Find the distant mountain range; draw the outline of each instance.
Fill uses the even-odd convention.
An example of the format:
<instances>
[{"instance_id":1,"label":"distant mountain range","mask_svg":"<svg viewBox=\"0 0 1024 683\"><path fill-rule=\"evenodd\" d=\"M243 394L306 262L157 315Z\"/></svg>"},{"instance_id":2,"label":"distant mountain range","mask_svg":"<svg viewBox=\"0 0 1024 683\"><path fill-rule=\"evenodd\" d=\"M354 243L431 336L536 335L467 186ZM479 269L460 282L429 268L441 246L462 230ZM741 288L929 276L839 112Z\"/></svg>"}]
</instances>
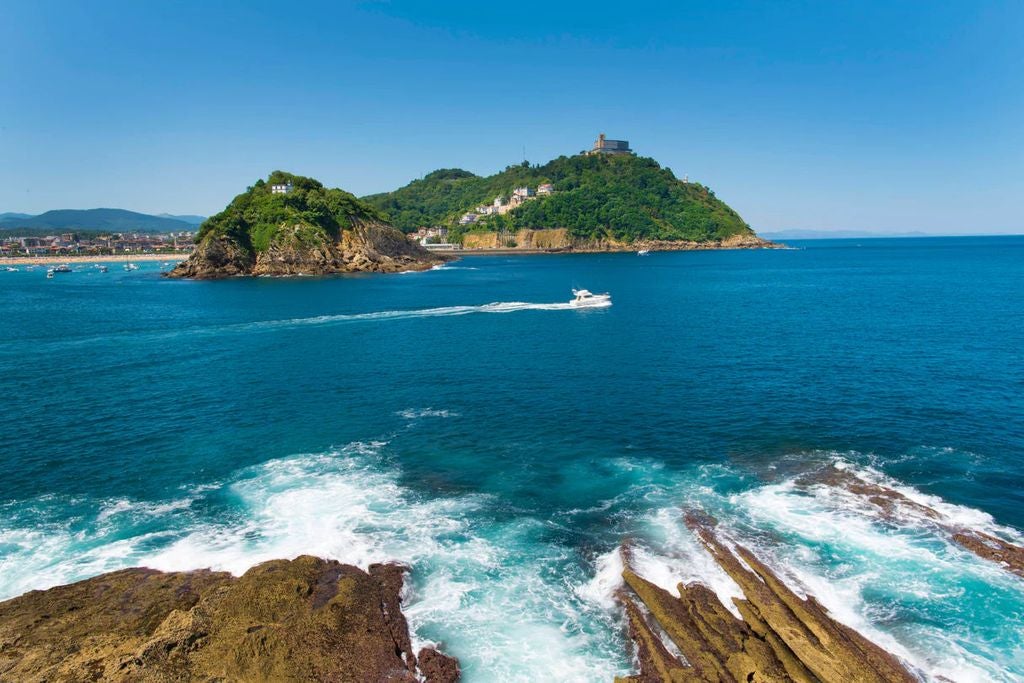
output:
<instances>
[{"instance_id":1,"label":"distant mountain range","mask_svg":"<svg viewBox=\"0 0 1024 683\"><path fill-rule=\"evenodd\" d=\"M23 229L34 233L40 231L86 231L160 233L192 231L205 219L200 216L189 215L177 216L163 214L158 216L111 208L51 210L35 216L16 213L0 213L0 229L7 233Z\"/></svg>"}]
</instances>

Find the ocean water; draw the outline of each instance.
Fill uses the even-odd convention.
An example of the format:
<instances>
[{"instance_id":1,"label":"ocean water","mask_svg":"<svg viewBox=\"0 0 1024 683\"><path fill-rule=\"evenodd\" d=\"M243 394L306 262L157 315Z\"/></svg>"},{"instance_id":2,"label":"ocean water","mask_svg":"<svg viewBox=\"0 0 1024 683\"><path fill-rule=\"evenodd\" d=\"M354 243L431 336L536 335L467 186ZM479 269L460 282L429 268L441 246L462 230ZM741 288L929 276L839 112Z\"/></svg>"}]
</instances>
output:
<instances>
[{"instance_id":1,"label":"ocean water","mask_svg":"<svg viewBox=\"0 0 1024 683\"><path fill-rule=\"evenodd\" d=\"M930 679L1001 681L1024 680L1024 580L953 545L937 524L909 510L890 520L852 497L795 482L809 468L837 466L892 486L942 512L946 520L1024 543L1024 237L805 241L786 251L471 257L429 272L400 275L186 282L161 279L156 263L131 273L83 268L47 281L43 268L0 275L0 599L136 564L176 570L207 566L239 573L261 560L310 553L357 564L396 559L412 567L405 607L418 642L438 642L461 659L466 681L607 681L632 669L622 622L612 597L618 583L620 542L631 541L641 573L669 588L681 580L704 580L725 598L738 590L697 545L681 520L684 509L698 507L839 617L905 658ZM613 306L582 311L565 306L573 286L612 293Z\"/></svg>"}]
</instances>

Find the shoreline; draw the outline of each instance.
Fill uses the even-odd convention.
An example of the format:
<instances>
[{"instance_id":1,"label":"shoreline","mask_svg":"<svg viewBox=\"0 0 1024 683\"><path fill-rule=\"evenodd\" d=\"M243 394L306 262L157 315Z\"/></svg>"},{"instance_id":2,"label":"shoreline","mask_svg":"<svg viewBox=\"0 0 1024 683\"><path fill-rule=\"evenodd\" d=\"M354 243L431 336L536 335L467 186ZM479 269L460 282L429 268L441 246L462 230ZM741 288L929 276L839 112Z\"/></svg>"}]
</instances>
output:
<instances>
[{"instance_id":1,"label":"shoreline","mask_svg":"<svg viewBox=\"0 0 1024 683\"><path fill-rule=\"evenodd\" d=\"M19 265L53 265L79 263L112 263L128 261L180 261L186 259L190 254L176 253L168 254L140 254L118 255L101 255L87 256L83 255L49 256L0 257L0 266Z\"/></svg>"}]
</instances>

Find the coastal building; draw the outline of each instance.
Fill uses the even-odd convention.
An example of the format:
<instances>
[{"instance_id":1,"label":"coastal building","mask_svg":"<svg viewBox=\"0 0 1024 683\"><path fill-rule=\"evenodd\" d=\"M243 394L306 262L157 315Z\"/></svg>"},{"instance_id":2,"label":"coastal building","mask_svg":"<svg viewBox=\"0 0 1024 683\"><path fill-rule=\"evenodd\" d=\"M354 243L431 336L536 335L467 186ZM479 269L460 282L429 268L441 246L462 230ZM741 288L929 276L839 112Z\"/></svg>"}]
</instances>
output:
<instances>
[{"instance_id":1,"label":"coastal building","mask_svg":"<svg viewBox=\"0 0 1024 683\"><path fill-rule=\"evenodd\" d=\"M289 182L288 183L278 184L271 184L271 194L286 194L290 193L293 189L293 184Z\"/></svg>"},{"instance_id":2,"label":"coastal building","mask_svg":"<svg viewBox=\"0 0 1024 683\"><path fill-rule=\"evenodd\" d=\"M591 155L601 154L616 155L627 155L633 153L629 146L628 141L607 139L604 133L600 133L592 149L588 154Z\"/></svg>"},{"instance_id":3,"label":"coastal building","mask_svg":"<svg viewBox=\"0 0 1024 683\"><path fill-rule=\"evenodd\" d=\"M478 214L474 212L467 212L460 218L459 223L463 225L471 224L476 222L478 218Z\"/></svg>"},{"instance_id":4,"label":"coastal building","mask_svg":"<svg viewBox=\"0 0 1024 683\"><path fill-rule=\"evenodd\" d=\"M524 199L535 195L535 191L531 188L527 186L522 187L518 187L513 190L513 197L515 198Z\"/></svg>"},{"instance_id":5,"label":"coastal building","mask_svg":"<svg viewBox=\"0 0 1024 683\"><path fill-rule=\"evenodd\" d=\"M538 186L537 191L537 195L549 195L553 193L553 185L550 183L543 183Z\"/></svg>"},{"instance_id":6,"label":"coastal building","mask_svg":"<svg viewBox=\"0 0 1024 683\"><path fill-rule=\"evenodd\" d=\"M498 208L505 206L507 202L505 198L501 196L494 198L493 207Z\"/></svg>"}]
</instances>

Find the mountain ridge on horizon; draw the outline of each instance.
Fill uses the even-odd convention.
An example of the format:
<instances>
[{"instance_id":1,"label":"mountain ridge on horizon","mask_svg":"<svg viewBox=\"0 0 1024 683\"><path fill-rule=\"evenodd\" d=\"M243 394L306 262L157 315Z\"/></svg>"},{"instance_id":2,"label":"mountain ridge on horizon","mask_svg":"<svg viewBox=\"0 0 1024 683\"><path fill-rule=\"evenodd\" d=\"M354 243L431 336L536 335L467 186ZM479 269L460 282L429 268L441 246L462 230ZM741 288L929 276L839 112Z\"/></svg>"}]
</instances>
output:
<instances>
[{"instance_id":1,"label":"mountain ridge on horizon","mask_svg":"<svg viewBox=\"0 0 1024 683\"><path fill-rule=\"evenodd\" d=\"M156 215L115 208L94 208L92 209L60 209L50 210L37 215L23 214L11 212L0 214L0 229L7 231L22 229L31 230L67 230L124 232L129 231L145 233L188 232L194 231L202 221L194 222L202 217L189 215L175 216L168 214Z\"/></svg>"}]
</instances>

